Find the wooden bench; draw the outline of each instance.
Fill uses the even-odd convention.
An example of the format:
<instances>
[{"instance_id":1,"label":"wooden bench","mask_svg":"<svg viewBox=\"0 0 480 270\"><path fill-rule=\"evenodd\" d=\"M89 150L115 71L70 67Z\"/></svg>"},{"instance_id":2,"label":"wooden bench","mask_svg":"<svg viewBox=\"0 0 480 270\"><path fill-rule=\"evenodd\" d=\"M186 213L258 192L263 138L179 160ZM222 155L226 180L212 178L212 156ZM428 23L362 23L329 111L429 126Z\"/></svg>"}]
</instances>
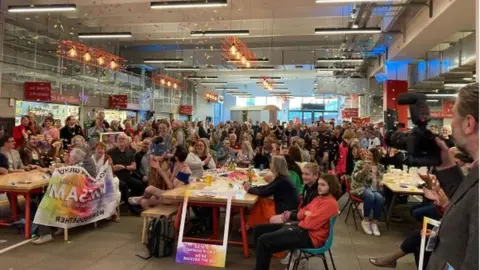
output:
<instances>
[{"instance_id":1,"label":"wooden bench","mask_svg":"<svg viewBox=\"0 0 480 270\"><path fill-rule=\"evenodd\" d=\"M143 218L143 226L141 239L142 243L146 243L147 239L148 222L149 218L157 218L163 216L165 216L169 218L173 217L177 212L178 206L176 205L159 205L155 207L147 210L146 210L141 213L141 215Z\"/></svg>"}]
</instances>

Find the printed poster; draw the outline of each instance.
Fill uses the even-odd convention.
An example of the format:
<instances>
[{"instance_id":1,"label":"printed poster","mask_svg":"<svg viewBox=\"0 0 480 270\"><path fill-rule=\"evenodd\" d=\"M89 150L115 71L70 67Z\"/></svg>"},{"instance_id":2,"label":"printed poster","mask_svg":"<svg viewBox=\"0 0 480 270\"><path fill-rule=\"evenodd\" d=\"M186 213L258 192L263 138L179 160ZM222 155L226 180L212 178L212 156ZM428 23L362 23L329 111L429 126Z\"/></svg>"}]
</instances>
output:
<instances>
[{"instance_id":1,"label":"printed poster","mask_svg":"<svg viewBox=\"0 0 480 270\"><path fill-rule=\"evenodd\" d=\"M232 197L232 193L226 193L227 206L226 207L224 237L222 245L218 245L202 243L183 242L183 238L186 216L188 200L188 195L193 191L187 190L184 199L180 228L177 247L176 260L177 263L216 267L225 267L228 239L228 233L230 221L230 216ZM216 194L217 196L223 194L221 192Z\"/></svg>"},{"instance_id":2,"label":"printed poster","mask_svg":"<svg viewBox=\"0 0 480 270\"><path fill-rule=\"evenodd\" d=\"M72 166L56 169L50 179L48 188L40 204L34 219L34 223L42 225L64 228L71 228L81 226L101 220L111 216L115 213L118 202L118 189L115 185L112 171L110 166L106 164L101 169L96 178L92 178L85 169L77 166Z\"/></svg>"}]
</instances>

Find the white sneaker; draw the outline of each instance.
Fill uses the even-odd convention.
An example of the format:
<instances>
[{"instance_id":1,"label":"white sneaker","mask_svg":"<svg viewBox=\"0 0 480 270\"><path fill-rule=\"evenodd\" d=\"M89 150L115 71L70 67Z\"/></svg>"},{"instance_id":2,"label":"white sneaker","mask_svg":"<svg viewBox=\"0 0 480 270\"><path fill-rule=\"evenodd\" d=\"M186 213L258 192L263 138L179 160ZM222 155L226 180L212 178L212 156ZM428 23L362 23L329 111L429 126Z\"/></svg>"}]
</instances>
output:
<instances>
[{"instance_id":1,"label":"white sneaker","mask_svg":"<svg viewBox=\"0 0 480 270\"><path fill-rule=\"evenodd\" d=\"M371 224L369 221L362 220L361 224L362 228L367 235L372 235Z\"/></svg>"},{"instance_id":2,"label":"white sneaker","mask_svg":"<svg viewBox=\"0 0 480 270\"><path fill-rule=\"evenodd\" d=\"M373 233L373 235L377 236L381 236L381 234L379 230L378 225L375 223L371 223L371 230Z\"/></svg>"},{"instance_id":3,"label":"white sneaker","mask_svg":"<svg viewBox=\"0 0 480 270\"><path fill-rule=\"evenodd\" d=\"M301 259L298 265L298 268L296 269L301 270L307 270L308 268L308 261L306 259L302 259L302 261ZM284 269L287 270L293 270L294 268L294 264L295 262L292 258L292 264L291 262L290 267Z\"/></svg>"},{"instance_id":4,"label":"white sneaker","mask_svg":"<svg viewBox=\"0 0 480 270\"><path fill-rule=\"evenodd\" d=\"M51 234L46 235L42 236L41 236L33 240L32 243L36 245L40 245L51 241L53 240L53 238Z\"/></svg>"},{"instance_id":5,"label":"white sneaker","mask_svg":"<svg viewBox=\"0 0 480 270\"><path fill-rule=\"evenodd\" d=\"M288 264L290 260L290 256L294 256L292 258L292 262L294 262L296 258L297 258L299 254L298 255L298 250L295 250L293 253L289 252L286 257L280 260L280 262L282 265L286 265Z\"/></svg>"}]
</instances>

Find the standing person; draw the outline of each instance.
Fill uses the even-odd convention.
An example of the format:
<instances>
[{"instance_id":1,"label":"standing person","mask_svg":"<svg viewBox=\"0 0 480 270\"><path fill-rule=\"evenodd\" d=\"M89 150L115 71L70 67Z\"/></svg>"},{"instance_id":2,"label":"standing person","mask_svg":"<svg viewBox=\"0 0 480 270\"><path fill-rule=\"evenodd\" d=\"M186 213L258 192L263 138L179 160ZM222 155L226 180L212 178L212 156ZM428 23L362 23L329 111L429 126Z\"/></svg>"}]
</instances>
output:
<instances>
[{"instance_id":1,"label":"standing person","mask_svg":"<svg viewBox=\"0 0 480 270\"><path fill-rule=\"evenodd\" d=\"M199 121L197 124L198 132L198 136L199 134L200 138L204 138L209 139L209 135L204 126L204 125L203 121Z\"/></svg>"},{"instance_id":2,"label":"standing person","mask_svg":"<svg viewBox=\"0 0 480 270\"><path fill-rule=\"evenodd\" d=\"M30 134L34 134L34 130L33 130L31 125L30 124L30 119L28 115L25 115L21 117L21 121L20 125L14 127L13 130L13 136L15 140L15 144L17 149L23 148Z\"/></svg>"},{"instance_id":3,"label":"standing person","mask_svg":"<svg viewBox=\"0 0 480 270\"><path fill-rule=\"evenodd\" d=\"M110 126L110 127L112 130L112 132L123 132L123 128L121 126L119 121L117 120L112 120Z\"/></svg>"},{"instance_id":4,"label":"standing person","mask_svg":"<svg viewBox=\"0 0 480 270\"><path fill-rule=\"evenodd\" d=\"M44 121L44 125L43 134L45 137L47 134L51 135L52 139L55 140L59 140L60 136L59 128L58 130L54 125L54 119L51 117L46 117Z\"/></svg>"},{"instance_id":5,"label":"standing person","mask_svg":"<svg viewBox=\"0 0 480 270\"><path fill-rule=\"evenodd\" d=\"M105 112L101 111L99 112L98 113L98 117L96 118L100 119L101 123L101 127L104 129L106 129L110 128L110 127L109 123L105 120ZM95 121L92 122L90 127L96 126L95 125Z\"/></svg>"},{"instance_id":6,"label":"standing person","mask_svg":"<svg viewBox=\"0 0 480 270\"><path fill-rule=\"evenodd\" d=\"M298 146L301 152L302 162L310 162L310 155L309 151L305 148L305 140L303 139L299 139L297 142L297 146Z\"/></svg>"},{"instance_id":7,"label":"standing person","mask_svg":"<svg viewBox=\"0 0 480 270\"><path fill-rule=\"evenodd\" d=\"M182 127L182 123L180 121L174 120L173 120L171 126L172 124L172 148L173 148L179 145L185 147L186 147L187 139L186 141L186 136L185 132Z\"/></svg>"},{"instance_id":8,"label":"standing person","mask_svg":"<svg viewBox=\"0 0 480 270\"><path fill-rule=\"evenodd\" d=\"M102 123L100 118L96 118L94 122L94 126L89 128L87 132L88 137L92 146L96 145L100 140L100 134L105 132L105 131L102 126Z\"/></svg>"},{"instance_id":9,"label":"standing person","mask_svg":"<svg viewBox=\"0 0 480 270\"><path fill-rule=\"evenodd\" d=\"M440 138L444 141L448 148L451 148L455 146L455 142L451 136L451 131L449 127L447 126L443 126L441 130Z\"/></svg>"},{"instance_id":10,"label":"standing person","mask_svg":"<svg viewBox=\"0 0 480 270\"><path fill-rule=\"evenodd\" d=\"M41 167L45 167L45 163L44 154L39 147L39 141L37 136L33 134L30 134L28 140L29 138L29 140L26 147L21 149L20 153L23 161L23 164L27 166L33 166L37 168Z\"/></svg>"},{"instance_id":11,"label":"standing person","mask_svg":"<svg viewBox=\"0 0 480 270\"><path fill-rule=\"evenodd\" d=\"M470 155L474 160L468 175L464 177L461 170L450 156L446 144L439 138L435 139L441 150L442 165L436 167L436 175L440 184L450 201L449 207L444 214L437 236L437 243L428 263L428 269L434 270L441 269L479 269L478 258L479 232L478 228L479 222L478 196L479 188L478 184L479 176L478 164L479 138L479 84L475 83L465 87L460 90L453 109L452 128L457 147Z\"/></svg>"},{"instance_id":12,"label":"standing person","mask_svg":"<svg viewBox=\"0 0 480 270\"><path fill-rule=\"evenodd\" d=\"M228 139L229 137L230 146L232 150L235 154L239 153L241 150L241 145L237 143L237 135L234 133L230 133Z\"/></svg>"},{"instance_id":13,"label":"standing person","mask_svg":"<svg viewBox=\"0 0 480 270\"><path fill-rule=\"evenodd\" d=\"M120 189L122 196L122 198L129 208L132 210L131 205L127 202L130 195L138 196L142 195L145 189L143 182L139 180L132 177L132 172L136 170L136 165L134 157L135 154L132 150L128 145L128 136L124 133L120 133L118 136L118 146L108 151L108 155L112 158L113 168L114 174L119 178L120 182Z\"/></svg>"},{"instance_id":14,"label":"standing person","mask_svg":"<svg viewBox=\"0 0 480 270\"><path fill-rule=\"evenodd\" d=\"M377 148L375 147L381 146L381 142L379 138L376 136L375 135L373 130L371 129L367 129L365 133L365 138L367 139L368 143L368 150L372 149L373 148Z\"/></svg>"},{"instance_id":15,"label":"standing person","mask_svg":"<svg viewBox=\"0 0 480 270\"><path fill-rule=\"evenodd\" d=\"M37 135L39 135L43 134L43 129L36 121L35 113L31 112L28 113L28 114L30 121L30 129L34 131L32 132Z\"/></svg>"},{"instance_id":16,"label":"standing person","mask_svg":"<svg viewBox=\"0 0 480 270\"><path fill-rule=\"evenodd\" d=\"M385 200L380 191L380 182L382 179L384 171L383 167L380 163L381 155L378 149L373 148L365 155L363 160L359 160L356 164L352 174L352 188L351 193L358 197L363 198L364 204L364 218L361 225L366 234L370 235L381 236L377 223L382 213ZM370 218L370 214L373 210L373 218Z\"/></svg>"},{"instance_id":17,"label":"standing person","mask_svg":"<svg viewBox=\"0 0 480 270\"><path fill-rule=\"evenodd\" d=\"M64 149L68 149L72 142L71 143L72 138L78 135L83 136L83 132L80 126L76 124L76 120L75 116L68 116L66 120L66 125L61 129L60 130L60 137L63 142Z\"/></svg>"},{"instance_id":18,"label":"standing person","mask_svg":"<svg viewBox=\"0 0 480 270\"><path fill-rule=\"evenodd\" d=\"M135 135L135 130L132 125L132 123L130 119L127 119L124 124L125 126L125 132L129 137L133 138Z\"/></svg>"}]
</instances>

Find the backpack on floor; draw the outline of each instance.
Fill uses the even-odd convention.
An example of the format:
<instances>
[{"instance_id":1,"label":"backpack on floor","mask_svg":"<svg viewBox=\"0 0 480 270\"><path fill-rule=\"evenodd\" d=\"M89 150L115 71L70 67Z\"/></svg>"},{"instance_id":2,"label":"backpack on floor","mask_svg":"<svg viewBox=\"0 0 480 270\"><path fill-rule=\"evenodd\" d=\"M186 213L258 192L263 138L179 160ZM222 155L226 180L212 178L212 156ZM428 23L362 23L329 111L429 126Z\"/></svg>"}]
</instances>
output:
<instances>
[{"instance_id":1,"label":"backpack on floor","mask_svg":"<svg viewBox=\"0 0 480 270\"><path fill-rule=\"evenodd\" d=\"M148 237L147 248L149 253L149 257L136 256L146 259L153 257L161 258L168 257L172 255L174 250L174 229L173 222L165 216L162 216L158 218L154 218L150 223L148 231Z\"/></svg>"}]
</instances>

